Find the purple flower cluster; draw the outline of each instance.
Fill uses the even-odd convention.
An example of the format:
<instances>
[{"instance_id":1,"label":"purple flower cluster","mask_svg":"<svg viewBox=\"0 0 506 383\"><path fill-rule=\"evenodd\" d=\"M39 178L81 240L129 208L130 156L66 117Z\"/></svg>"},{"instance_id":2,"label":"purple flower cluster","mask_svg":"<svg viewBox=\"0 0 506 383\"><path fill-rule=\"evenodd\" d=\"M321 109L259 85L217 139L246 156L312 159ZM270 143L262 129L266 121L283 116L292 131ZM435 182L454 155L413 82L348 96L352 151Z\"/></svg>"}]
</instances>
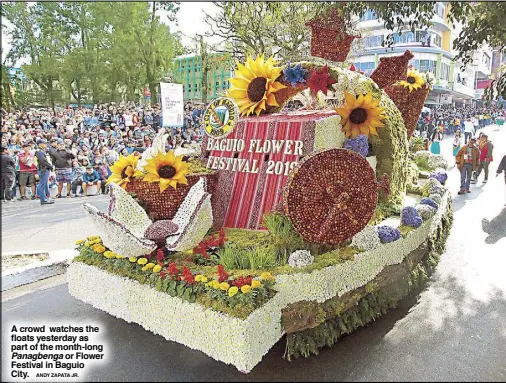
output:
<instances>
[{"instance_id":1,"label":"purple flower cluster","mask_svg":"<svg viewBox=\"0 0 506 383\"><path fill-rule=\"evenodd\" d=\"M437 180L442 184L444 184L446 181L448 177L447 173L442 171L437 171L430 174L429 179L432 178L436 179Z\"/></svg>"},{"instance_id":2,"label":"purple flower cluster","mask_svg":"<svg viewBox=\"0 0 506 383\"><path fill-rule=\"evenodd\" d=\"M438 210L439 206L433 199L427 197L423 197L420 203L421 204L423 204L431 206Z\"/></svg>"},{"instance_id":3,"label":"purple flower cluster","mask_svg":"<svg viewBox=\"0 0 506 383\"><path fill-rule=\"evenodd\" d=\"M365 157L367 156L369 149L368 138L364 135L360 135L355 138L345 140L343 147L350 150L355 152Z\"/></svg>"},{"instance_id":4,"label":"purple flower cluster","mask_svg":"<svg viewBox=\"0 0 506 383\"><path fill-rule=\"evenodd\" d=\"M401 215L401 220L403 225L405 225L417 228L418 227L423 223L423 219L422 218L418 212L415 207L409 206L404 208L403 209Z\"/></svg>"},{"instance_id":5,"label":"purple flower cluster","mask_svg":"<svg viewBox=\"0 0 506 383\"><path fill-rule=\"evenodd\" d=\"M389 226L384 225L382 226L377 227L378 234L382 243L389 243L395 241L399 239L401 235L399 229Z\"/></svg>"}]
</instances>

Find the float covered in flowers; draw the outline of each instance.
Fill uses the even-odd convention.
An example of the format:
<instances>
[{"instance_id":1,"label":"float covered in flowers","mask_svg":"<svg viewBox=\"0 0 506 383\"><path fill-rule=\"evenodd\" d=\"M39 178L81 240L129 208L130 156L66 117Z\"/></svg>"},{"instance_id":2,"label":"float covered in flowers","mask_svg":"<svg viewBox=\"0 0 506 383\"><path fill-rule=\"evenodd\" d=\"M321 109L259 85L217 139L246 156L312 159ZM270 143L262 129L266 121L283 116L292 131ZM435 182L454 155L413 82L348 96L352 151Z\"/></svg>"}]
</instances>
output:
<instances>
[{"instance_id":1,"label":"float covered in flowers","mask_svg":"<svg viewBox=\"0 0 506 383\"><path fill-rule=\"evenodd\" d=\"M409 52L382 60L371 78L340 65L317 60L284 64L260 55L238 64L226 100L208 106L210 130L223 125L234 111L225 112L225 105L236 104L240 120L223 135L207 135L199 151L184 148L165 150L166 133L162 128L151 147L139 157L122 157L111 167L109 208L106 213L87 203L83 207L95 226L99 235L75 242L80 254L68 270L70 294L121 319L138 323L149 330L249 372L275 344L286 334L286 357L308 356L384 313L431 273L442 251L451 222L451 200L444 185L446 177L444 160L419 153L410 154L408 142L414 114L418 116L431 84L430 78L408 68ZM345 60L335 41L326 41L324 36L339 33L340 17L333 11L324 19L316 19L309 24L313 34L312 54L332 60ZM290 113L283 110L288 100L304 91L309 100L304 108ZM348 35L342 42L346 53L354 36ZM406 192L416 199L416 205L406 205ZM420 170L431 172L428 178L419 178ZM332 96L332 101L325 101L321 95Z\"/></svg>"}]
</instances>

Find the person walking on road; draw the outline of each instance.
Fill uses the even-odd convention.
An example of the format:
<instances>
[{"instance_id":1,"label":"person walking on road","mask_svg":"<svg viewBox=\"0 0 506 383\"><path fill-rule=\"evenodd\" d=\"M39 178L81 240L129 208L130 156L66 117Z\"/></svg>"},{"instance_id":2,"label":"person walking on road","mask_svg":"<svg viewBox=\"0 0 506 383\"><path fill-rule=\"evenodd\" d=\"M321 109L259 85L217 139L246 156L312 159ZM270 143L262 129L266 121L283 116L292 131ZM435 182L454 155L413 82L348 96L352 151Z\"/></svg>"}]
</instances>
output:
<instances>
[{"instance_id":1,"label":"person walking on road","mask_svg":"<svg viewBox=\"0 0 506 383\"><path fill-rule=\"evenodd\" d=\"M66 183L67 185L67 197L71 196L72 168L72 161L75 157L75 155L69 151L65 149L65 146L63 140L59 139L57 143L57 150L50 152L50 155L54 164L56 168L56 181L58 184L58 191L57 198L61 198L61 194L63 189L63 184Z\"/></svg>"},{"instance_id":2,"label":"person walking on road","mask_svg":"<svg viewBox=\"0 0 506 383\"><path fill-rule=\"evenodd\" d=\"M472 136L468 144L461 148L456 157L456 163L458 168L461 173L461 185L460 190L457 194L461 195L466 193L470 193L470 185L473 171L477 170L479 163L479 151L475 144L476 144L476 139Z\"/></svg>"},{"instance_id":3,"label":"person walking on road","mask_svg":"<svg viewBox=\"0 0 506 383\"><path fill-rule=\"evenodd\" d=\"M462 140L461 131L459 130L457 130L454 137L453 142L453 156L456 157L462 146Z\"/></svg>"},{"instance_id":4,"label":"person walking on road","mask_svg":"<svg viewBox=\"0 0 506 383\"><path fill-rule=\"evenodd\" d=\"M15 161L10 155L6 146L1 146L0 150L1 168L1 178L0 180L1 184L0 191L0 198L3 202L8 201L12 201L12 191L13 185L15 181Z\"/></svg>"},{"instance_id":5,"label":"person walking on road","mask_svg":"<svg viewBox=\"0 0 506 383\"><path fill-rule=\"evenodd\" d=\"M465 143L466 144L467 144L470 138L475 134L474 125L470 117L467 117L465 121L464 122Z\"/></svg>"},{"instance_id":6,"label":"person walking on road","mask_svg":"<svg viewBox=\"0 0 506 383\"><path fill-rule=\"evenodd\" d=\"M485 176L483 183L485 183L488 181L489 169L489 164L494 160L492 155L494 146L493 146L492 142L488 140L488 136L484 133L480 138L480 144L479 142L480 152L480 163L477 171L474 175L474 183L477 183L478 178L480 175L482 170L484 170Z\"/></svg>"},{"instance_id":7,"label":"person walking on road","mask_svg":"<svg viewBox=\"0 0 506 383\"><path fill-rule=\"evenodd\" d=\"M504 190L504 204L506 207L506 154L502 159L497 170L496 175L497 176L499 176L501 172L504 172L505 189Z\"/></svg>"},{"instance_id":8,"label":"person walking on road","mask_svg":"<svg viewBox=\"0 0 506 383\"><path fill-rule=\"evenodd\" d=\"M440 150L440 143L443 139L443 129L440 125L440 127L436 128L431 138L432 143L430 147L430 149L431 153L439 155L441 151Z\"/></svg>"},{"instance_id":9,"label":"person walking on road","mask_svg":"<svg viewBox=\"0 0 506 383\"><path fill-rule=\"evenodd\" d=\"M53 168L53 166L51 162L51 158L47 152L47 141L44 139L40 139L37 141L38 149L35 154L38 163L39 177L39 182L37 186L37 193L39 196L42 205L49 204L53 204L55 201L49 197L49 179L50 173Z\"/></svg>"}]
</instances>

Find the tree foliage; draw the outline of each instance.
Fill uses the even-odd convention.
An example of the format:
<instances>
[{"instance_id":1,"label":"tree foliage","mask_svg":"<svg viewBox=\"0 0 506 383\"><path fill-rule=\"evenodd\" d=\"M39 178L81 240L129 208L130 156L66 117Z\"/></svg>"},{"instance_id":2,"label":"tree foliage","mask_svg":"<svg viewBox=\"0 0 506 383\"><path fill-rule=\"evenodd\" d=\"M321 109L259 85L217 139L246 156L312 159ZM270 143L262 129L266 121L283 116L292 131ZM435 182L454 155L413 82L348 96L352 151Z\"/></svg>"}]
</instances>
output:
<instances>
[{"instance_id":1,"label":"tree foliage","mask_svg":"<svg viewBox=\"0 0 506 383\"><path fill-rule=\"evenodd\" d=\"M158 83L171 69L173 57L183 51L179 40L160 19L160 11L164 11L169 20L174 20L179 8L178 2L48 2L27 3L10 2L2 4L1 15L13 25L9 32L12 42L12 47L7 56L7 61L12 64L25 57L30 62L22 67L28 79L34 81L42 91L44 100L51 105L73 100L92 103L138 99L146 85L150 88L153 100L157 101Z\"/></svg>"}]
</instances>

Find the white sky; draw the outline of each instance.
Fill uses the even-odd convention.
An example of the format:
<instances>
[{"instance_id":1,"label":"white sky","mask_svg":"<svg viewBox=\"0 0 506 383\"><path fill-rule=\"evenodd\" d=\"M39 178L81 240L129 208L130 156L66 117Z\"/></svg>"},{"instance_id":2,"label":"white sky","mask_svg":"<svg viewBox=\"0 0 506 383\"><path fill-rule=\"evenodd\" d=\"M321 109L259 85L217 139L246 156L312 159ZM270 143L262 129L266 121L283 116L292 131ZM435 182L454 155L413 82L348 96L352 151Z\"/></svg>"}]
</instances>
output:
<instances>
[{"instance_id":1,"label":"white sky","mask_svg":"<svg viewBox=\"0 0 506 383\"><path fill-rule=\"evenodd\" d=\"M162 22L170 24L171 31L179 31L183 33L182 44L196 50L197 47L195 41L190 37L194 37L198 34L205 34L209 29L207 24L203 22L204 16L204 11L212 15L215 15L217 9L212 2L181 2L178 14L178 26L175 26L174 23L168 23L165 16L161 15ZM7 20L5 23L7 28L2 28L2 63L10 48L10 38L7 34L6 29L10 29L11 25ZM220 39L206 39L207 43L214 44L219 43ZM21 60L16 66L26 63L26 60Z\"/></svg>"}]
</instances>

